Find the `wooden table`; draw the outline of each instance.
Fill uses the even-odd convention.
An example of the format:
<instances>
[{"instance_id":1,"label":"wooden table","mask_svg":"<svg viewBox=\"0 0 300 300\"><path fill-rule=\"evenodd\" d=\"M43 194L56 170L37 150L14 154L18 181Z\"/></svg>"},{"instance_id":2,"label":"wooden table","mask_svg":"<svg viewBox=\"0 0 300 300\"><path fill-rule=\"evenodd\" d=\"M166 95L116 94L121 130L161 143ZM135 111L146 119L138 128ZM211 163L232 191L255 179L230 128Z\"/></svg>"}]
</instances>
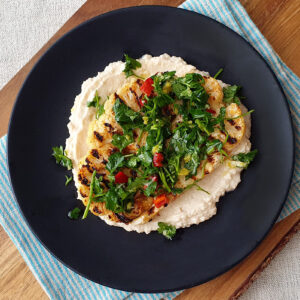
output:
<instances>
[{"instance_id":1,"label":"wooden table","mask_svg":"<svg viewBox=\"0 0 300 300\"><path fill-rule=\"evenodd\" d=\"M177 297L181 300L204 299L236 299L251 283L268 264L273 257L277 254L299 228L300 216L300 209L287 218L275 225L267 237L257 249L247 258L233 269L206 284L187 290ZM300 72L300 0L242 0L241 2L255 23L288 66L299 76ZM181 4L183 0L129 0L125 1L119 0L88 0L43 47L7 84L0 92L0 137L6 133L11 110L20 87L31 68L44 51L66 32L75 26L92 17L114 9L130 6L151 4L177 6ZM0 299L47 299L46 295L38 283L15 247L1 227L0 230Z\"/></svg>"}]
</instances>

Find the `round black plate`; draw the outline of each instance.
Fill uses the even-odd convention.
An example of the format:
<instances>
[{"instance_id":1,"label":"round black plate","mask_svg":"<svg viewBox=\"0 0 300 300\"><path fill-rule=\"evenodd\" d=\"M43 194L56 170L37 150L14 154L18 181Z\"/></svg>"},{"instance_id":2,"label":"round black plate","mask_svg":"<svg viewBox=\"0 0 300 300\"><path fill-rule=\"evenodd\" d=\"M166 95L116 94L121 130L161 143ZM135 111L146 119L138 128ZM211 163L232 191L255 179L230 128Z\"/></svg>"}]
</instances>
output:
<instances>
[{"instance_id":1,"label":"round black plate","mask_svg":"<svg viewBox=\"0 0 300 300\"><path fill-rule=\"evenodd\" d=\"M67 34L46 52L33 69L21 89L11 118L8 140L8 161L12 185L20 207L30 227L47 249L66 265L87 278L107 286L128 291L150 292L167 291L191 287L209 280L231 268L251 252L265 236L277 218L288 192L293 166L293 134L289 110L281 88L274 75L260 55L242 38L229 29L207 17L180 9L161 7L135 7L114 11L97 17L81 25ZM75 96L80 93L81 83L86 79L94 76L111 62L122 59L123 52L137 58L148 52L155 56L164 53L181 57L201 70L205 70L213 74L222 66L226 70L221 77L224 82L243 85L244 102L249 108L254 109L252 132L253 147L259 149L259 155L242 177L242 181L236 190L222 198L218 206L218 214L208 221L196 226L179 230L175 239L171 242L155 232L148 235L128 232L120 228L109 226L91 214L85 221L73 221L67 218L67 211L78 204L74 188L64 186L66 171L55 163L51 155L51 146L64 144L68 133L66 125Z\"/></svg>"}]
</instances>

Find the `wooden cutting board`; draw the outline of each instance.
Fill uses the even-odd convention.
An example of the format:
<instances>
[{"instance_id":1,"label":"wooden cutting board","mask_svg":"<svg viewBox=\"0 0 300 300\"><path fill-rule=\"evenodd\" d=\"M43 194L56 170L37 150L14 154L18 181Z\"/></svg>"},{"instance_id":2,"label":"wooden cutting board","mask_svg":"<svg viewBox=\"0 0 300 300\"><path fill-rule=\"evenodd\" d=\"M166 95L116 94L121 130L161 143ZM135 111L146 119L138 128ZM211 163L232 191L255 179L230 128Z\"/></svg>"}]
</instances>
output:
<instances>
[{"instance_id":1,"label":"wooden cutting board","mask_svg":"<svg viewBox=\"0 0 300 300\"><path fill-rule=\"evenodd\" d=\"M255 251L242 262L230 271L207 283L185 291L176 298L179 300L235 299L245 291L272 259L283 247L300 227L300 209L274 226L270 233ZM276 51L292 70L299 76L300 72L300 1L296 0L242 0L241 2L254 22L269 41ZM140 5L162 5L177 6L181 4L183 0L129 0L125 1L119 0L88 0L63 26L44 46L7 84L0 92L0 137L7 132L9 117L17 94L26 76L40 56L62 35L80 23L95 16L117 8ZM15 247L2 228L0 227L0 299L47 299L46 295Z\"/></svg>"}]
</instances>

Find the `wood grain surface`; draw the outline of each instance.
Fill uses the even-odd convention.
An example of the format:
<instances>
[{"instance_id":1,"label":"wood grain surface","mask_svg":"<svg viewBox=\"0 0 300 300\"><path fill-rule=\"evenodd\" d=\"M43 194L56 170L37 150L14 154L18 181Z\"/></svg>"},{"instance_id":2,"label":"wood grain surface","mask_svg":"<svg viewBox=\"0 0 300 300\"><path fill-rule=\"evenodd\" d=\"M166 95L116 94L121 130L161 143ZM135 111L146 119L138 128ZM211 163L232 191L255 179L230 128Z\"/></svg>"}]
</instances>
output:
<instances>
[{"instance_id":1,"label":"wood grain surface","mask_svg":"<svg viewBox=\"0 0 300 300\"><path fill-rule=\"evenodd\" d=\"M251 255L233 269L206 284L186 290L176 298L180 300L202 300L217 299L215 300L235 299L243 292L267 265L270 261L282 248L299 227L300 215L300 209L287 218L275 225L267 237ZM300 72L300 0L242 0L241 2L254 22L288 66L299 76ZM141 5L160 5L177 6L181 4L183 0L129 0L125 1L119 0L88 0L62 27L42 48L7 84L0 92L0 137L7 132L9 117L17 94L26 76L40 56L62 35L80 23L95 16L117 8ZM46 295L22 258L14 245L0 226L0 299L47 299Z\"/></svg>"}]
</instances>

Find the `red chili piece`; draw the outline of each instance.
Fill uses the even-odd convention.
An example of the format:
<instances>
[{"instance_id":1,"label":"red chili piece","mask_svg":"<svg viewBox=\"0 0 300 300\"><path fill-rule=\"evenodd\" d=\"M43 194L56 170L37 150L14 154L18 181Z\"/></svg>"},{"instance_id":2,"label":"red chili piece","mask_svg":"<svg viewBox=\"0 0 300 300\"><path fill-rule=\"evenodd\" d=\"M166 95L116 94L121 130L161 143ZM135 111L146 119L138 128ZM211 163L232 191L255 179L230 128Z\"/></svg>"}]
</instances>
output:
<instances>
[{"instance_id":1,"label":"red chili piece","mask_svg":"<svg viewBox=\"0 0 300 300\"><path fill-rule=\"evenodd\" d=\"M149 97L151 94L153 90L154 89L153 84L154 83L152 78L150 76L149 78L145 80L140 89L144 93Z\"/></svg>"},{"instance_id":2,"label":"red chili piece","mask_svg":"<svg viewBox=\"0 0 300 300\"><path fill-rule=\"evenodd\" d=\"M163 165L163 163L162 163L164 159L164 157L162 153L155 153L153 157L153 165L156 167L162 167Z\"/></svg>"},{"instance_id":3,"label":"red chili piece","mask_svg":"<svg viewBox=\"0 0 300 300\"><path fill-rule=\"evenodd\" d=\"M128 178L127 175L126 175L121 171L119 172L115 175L115 183L119 184L123 183L127 183L128 182Z\"/></svg>"},{"instance_id":4,"label":"red chili piece","mask_svg":"<svg viewBox=\"0 0 300 300\"><path fill-rule=\"evenodd\" d=\"M151 177L152 181L157 182L158 182L158 175L154 174L156 175L152 175Z\"/></svg>"},{"instance_id":5,"label":"red chili piece","mask_svg":"<svg viewBox=\"0 0 300 300\"><path fill-rule=\"evenodd\" d=\"M212 109L206 109L206 111L212 114L216 114L216 111Z\"/></svg>"},{"instance_id":6,"label":"red chili piece","mask_svg":"<svg viewBox=\"0 0 300 300\"><path fill-rule=\"evenodd\" d=\"M157 196L154 200L153 202L156 207L159 208L164 205L168 204L169 203L169 199L168 198L165 194L160 194L162 195Z\"/></svg>"},{"instance_id":7,"label":"red chili piece","mask_svg":"<svg viewBox=\"0 0 300 300\"><path fill-rule=\"evenodd\" d=\"M140 107L141 106L142 108L146 103L147 105L147 101L148 100L144 99L143 95L142 97L138 99Z\"/></svg>"}]
</instances>

